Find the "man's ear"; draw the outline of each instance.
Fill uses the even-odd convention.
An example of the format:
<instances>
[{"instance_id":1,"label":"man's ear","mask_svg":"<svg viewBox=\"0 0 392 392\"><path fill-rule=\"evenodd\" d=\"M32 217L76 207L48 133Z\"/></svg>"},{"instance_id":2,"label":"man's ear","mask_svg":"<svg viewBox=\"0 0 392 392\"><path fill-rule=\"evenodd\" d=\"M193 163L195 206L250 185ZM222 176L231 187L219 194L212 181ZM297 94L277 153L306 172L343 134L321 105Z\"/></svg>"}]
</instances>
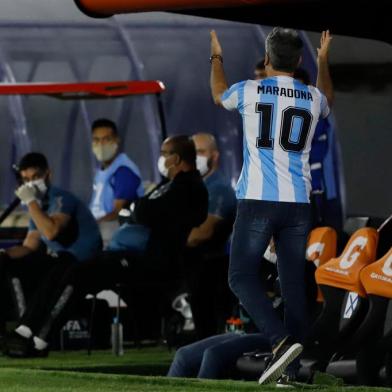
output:
<instances>
[{"instance_id":1,"label":"man's ear","mask_svg":"<svg viewBox=\"0 0 392 392\"><path fill-rule=\"evenodd\" d=\"M302 56L300 56L300 57L297 64L297 69L299 67L302 62Z\"/></svg>"},{"instance_id":2,"label":"man's ear","mask_svg":"<svg viewBox=\"0 0 392 392\"><path fill-rule=\"evenodd\" d=\"M174 154L175 158L175 163L173 164L178 165L181 163L181 159L180 156L176 153Z\"/></svg>"},{"instance_id":3,"label":"man's ear","mask_svg":"<svg viewBox=\"0 0 392 392\"><path fill-rule=\"evenodd\" d=\"M51 181L52 179L52 174L51 170L48 169L46 173L46 176L44 176L48 179L47 180Z\"/></svg>"},{"instance_id":4,"label":"man's ear","mask_svg":"<svg viewBox=\"0 0 392 392\"><path fill-rule=\"evenodd\" d=\"M270 62L269 56L266 52L264 59L264 66L268 66Z\"/></svg>"},{"instance_id":5,"label":"man's ear","mask_svg":"<svg viewBox=\"0 0 392 392\"><path fill-rule=\"evenodd\" d=\"M213 160L216 162L218 162L220 154L217 150L215 150L212 152Z\"/></svg>"}]
</instances>

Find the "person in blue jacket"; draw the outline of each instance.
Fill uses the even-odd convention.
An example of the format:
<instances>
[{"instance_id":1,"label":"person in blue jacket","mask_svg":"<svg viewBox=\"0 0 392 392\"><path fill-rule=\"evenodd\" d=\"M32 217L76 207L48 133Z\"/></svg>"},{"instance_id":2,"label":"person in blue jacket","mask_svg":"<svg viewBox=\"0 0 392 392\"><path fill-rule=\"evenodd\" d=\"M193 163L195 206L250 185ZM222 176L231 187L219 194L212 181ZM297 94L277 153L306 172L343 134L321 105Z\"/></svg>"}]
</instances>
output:
<instances>
[{"instance_id":1,"label":"person in blue jacket","mask_svg":"<svg viewBox=\"0 0 392 392\"><path fill-rule=\"evenodd\" d=\"M113 231L117 228L117 219L119 211L140 197L144 194L140 171L136 164L124 153L119 150L120 140L116 124L108 119L102 118L94 121L92 125L92 150L98 162L98 165L95 172L92 197L90 203L90 210L100 225L102 235L105 243L109 240Z\"/></svg>"}]
</instances>

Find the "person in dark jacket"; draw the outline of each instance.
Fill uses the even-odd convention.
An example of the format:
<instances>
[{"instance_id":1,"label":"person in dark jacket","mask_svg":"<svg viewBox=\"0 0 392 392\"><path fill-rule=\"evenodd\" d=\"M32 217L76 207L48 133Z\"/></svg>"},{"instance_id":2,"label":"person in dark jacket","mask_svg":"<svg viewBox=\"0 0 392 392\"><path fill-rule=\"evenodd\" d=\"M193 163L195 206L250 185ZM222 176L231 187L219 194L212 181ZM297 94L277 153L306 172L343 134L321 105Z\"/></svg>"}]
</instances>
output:
<instances>
[{"instance_id":1,"label":"person in dark jacket","mask_svg":"<svg viewBox=\"0 0 392 392\"><path fill-rule=\"evenodd\" d=\"M35 326L34 335L38 337L46 350L49 333L64 320L65 309L72 306L73 302L83 297L88 293L95 293L105 289L114 288L118 283L132 287L150 287L170 276L177 266L176 261L185 246L187 238L193 227L197 227L206 219L208 211L208 193L200 174L196 169L196 153L193 141L186 136L177 136L166 139L162 145L158 167L165 178L148 194L131 204L128 215L128 223L119 229L121 240L129 239L129 243L134 244L139 241L138 245L128 247L121 242L122 249L105 252L94 260L69 271L58 284L58 292L51 299L46 316L42 318L39 326ZM35 347L31 352L21 351L24 355L39 355L39 348ZM18 357L17 342L13 342L12 354Z\"/></svg>"}]
</instances>

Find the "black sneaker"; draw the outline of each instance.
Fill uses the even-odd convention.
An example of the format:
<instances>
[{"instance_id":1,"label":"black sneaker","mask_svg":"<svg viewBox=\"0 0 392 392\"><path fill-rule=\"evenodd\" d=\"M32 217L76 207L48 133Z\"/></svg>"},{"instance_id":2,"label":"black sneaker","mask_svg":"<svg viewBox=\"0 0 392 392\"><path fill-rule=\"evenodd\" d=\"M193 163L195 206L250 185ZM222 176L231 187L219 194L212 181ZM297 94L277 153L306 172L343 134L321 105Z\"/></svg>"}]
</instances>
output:
<instances>
[{"instance_id":1,"label":"black sneaker","mask_svg":"<svg viewBox=\"0 0 392 392\"><path fill-rule=\"evenodd\" d=\"M267 367L262 374L259 380L259 384L267 384L275 381L282 375L286 368L293 360L297 358L304 348L301 344L293 342L290 337L285 337L273 350L273 356L270 362Z\"/></svg>"}]
</instances>

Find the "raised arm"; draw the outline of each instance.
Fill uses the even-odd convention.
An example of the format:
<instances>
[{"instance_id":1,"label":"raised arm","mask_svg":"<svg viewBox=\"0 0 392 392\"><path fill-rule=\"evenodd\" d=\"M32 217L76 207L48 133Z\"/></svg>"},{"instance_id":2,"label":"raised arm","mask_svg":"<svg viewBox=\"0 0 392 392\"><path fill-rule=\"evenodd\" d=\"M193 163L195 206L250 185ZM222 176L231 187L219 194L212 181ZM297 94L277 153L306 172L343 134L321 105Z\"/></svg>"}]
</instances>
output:
<instances>
[{"instance_id":1,"label":"raised arm","mask_svg":"<svg viewBox=\"0 0 392 392\"><path fill-rule=\"evenodd\" d=\"M222 102L221 98L223 93L227 90L228 86L227 84L223 66L222 49L217 36L216 32L214 30L210 32L211 38L211 65L210 84L212 96L215 104L222 106Z\"/></svg>"},{"instance_id":2,"label":"raised arm","mask_svg":"<svg viewBox=\"0 0 392 392\"><path fill-rule=\"evenodd\" d=\"M317 49L318 56L317 57L318 69L317 82L317 86L320 90L326 97L329 105L331 107L333 103L334 97L334 93L332 81L330 76L328 60L329 49L332 38L330 34L329 30L322 32L320 43L320 48Z\"/></svg>"}]
</instances>

